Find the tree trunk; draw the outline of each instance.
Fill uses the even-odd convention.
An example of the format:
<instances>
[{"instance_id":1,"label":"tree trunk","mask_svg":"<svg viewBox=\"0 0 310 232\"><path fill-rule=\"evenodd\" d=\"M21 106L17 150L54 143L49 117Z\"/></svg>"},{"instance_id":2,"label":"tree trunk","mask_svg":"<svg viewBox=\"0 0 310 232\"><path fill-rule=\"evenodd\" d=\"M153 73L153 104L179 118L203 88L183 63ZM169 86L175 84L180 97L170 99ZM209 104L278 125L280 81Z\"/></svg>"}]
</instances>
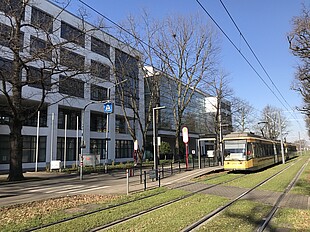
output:
<instances>
[{"instance_id":1,"label":"tree trunk","mask_svg":"<svg viewBox=\"0 0 310 232\"><path fill-rule=\"evenodd\" d=\"M21 121L17 119L13 119L13 120L10 124L10 131L11 129L10 138L10 168L9 172L8 181L15 181L22 180L24 179L22 167L22 151L23 141L21 131L22 133L22 123Z\"/></svg>"}]
</instances>

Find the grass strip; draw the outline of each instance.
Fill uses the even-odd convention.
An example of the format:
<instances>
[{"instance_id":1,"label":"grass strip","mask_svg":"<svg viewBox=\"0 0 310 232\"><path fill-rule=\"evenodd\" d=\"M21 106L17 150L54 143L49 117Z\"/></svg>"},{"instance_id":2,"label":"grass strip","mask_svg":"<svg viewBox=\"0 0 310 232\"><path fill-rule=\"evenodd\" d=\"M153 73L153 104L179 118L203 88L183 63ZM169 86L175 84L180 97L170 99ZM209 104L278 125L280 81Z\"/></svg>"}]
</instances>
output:
<instances>
[{"instance_id":1,"label":"grass strip","mask_svg":"<svg viewBox=\"0 0 310 232\"><path fill-rule=\"evenodd\" d=\"M212 220L206 224L201 226L198 231L213 231L220 232L235 231L242 232L255 231L255 229L259 224L264 216L268 213L272 206L265 205L260 203L244 200L243 201L239 201L231 206L220 215Z\"/></svg>"},{"instance_id":2,"label":"grass strip","mask_svg":"<svg viewBox=\"0 0 310 232\"><path fill-rule=\"evenodd\" d=\"M28 228L31 228L51 223L77 215L101 208L103 208L120 204L130 201L136 200L167 191L167 188L157 188L155 189L127 196L102 196L104 197L87 195L80 197L81 196L74 197L74 196L51 199L28 203L5 207L0 207L0 231L9 232L22 231ZM86 198L86 201L82 199L80 198Z\"/></svg>"},{"instance_id":3,"label":"grass strip","mask_svg":"<svg viewBox=\"0 0 310 232\"><path fill-rule=\"evenodd\" d=\"M283 192L296 175L304 163L304 159L299 160L301 161L296 162L296 164L292 166L279 175L278 175L267 182L263 185L258 188L260 190L265 190L279 192Z\"/></svg>"},{"instance_id":4,"label":"grass strip","mask_svg":"<svg viewBox=\"0 0 310 232\"><path fill-rule=\"evenodd\" d=\"M245 188L251 188L255 186L269 177L275 174L290 164L292 161L288 162L284 163L286 164L277 165L273 167L269 168L265 170L260 171L253 173L248 174L243 178L239 178L224 185L228 186L231 186Z\"/></svg>"},{"instance_id":5,"label":"grass strip","mask_svg":"<svg viewBox=\"0 0 310 232\"><path fill-rule=\"evenodd\" d=\"M180 190L171 190L159 195L149 198L144 199L131 203L114 208L93 214L67 222L39 230L40 231L58 231L56 232L65 231L73 231L77 232L82 231L86 231L101 225L107 224L114 221L131 215L153 207L177 198L187 194L187 192Z\"/></svg>"},{"instance_id":6,"label":"grass strip","mask_svg":"<svg viewBox=\"0 0 310 232\"><path fill-rule=\"evenodd\" d=\"M292 190L289 192L294 194L309 195L310 193L310 161L307 166L297 182L296 183ZM308 157L309 159L309 156Z\"/></svg>"},{"instance_id":7,"label":"grass strip","mask_svg":"<svg viewBox=\"0 0 310 232\"><path fill-rule=\"evenodd\" d=\"M197 194L188 198L150 213L134 219L126 223L121 224L108 229L111 231L137 231L148 231L157 232L167 231L171 232L175 231L179 231L221 206L227 202L227 199L221 197L202 194Z\"/></svg>"},{"instance_id":8,"label":"grass strip","mask_svg":"<svg viewBox=\"0 0 310 232\"><path fill-rule=\"evenodd\" d=\"M272 231L310 231L310 211L308 210L304 210L288 208L282 208L280 209L279 209L275 216L272 220L271 225Z\"/></svg>"}]
</instances>

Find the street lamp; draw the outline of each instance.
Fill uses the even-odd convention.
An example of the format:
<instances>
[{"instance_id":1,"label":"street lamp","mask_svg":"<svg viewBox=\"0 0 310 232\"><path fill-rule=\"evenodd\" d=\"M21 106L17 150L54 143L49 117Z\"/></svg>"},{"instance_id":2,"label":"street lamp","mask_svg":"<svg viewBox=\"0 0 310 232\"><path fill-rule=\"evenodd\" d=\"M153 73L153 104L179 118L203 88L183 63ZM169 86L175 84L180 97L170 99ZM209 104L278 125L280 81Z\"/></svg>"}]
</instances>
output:
<instances>
[{"instance_id":1,"label":"street lamp","mask_svg":"<svg viewBox=\"0 0 310 232\"><path fill-rule=\"evenodd\" d=\"M161 106L159 107L154 107L153 110L153 145L154 151L153 149L154 153L154 167L156 178L157 181L158 177L158 172L157 168L158 170L157 157L158 159L156 152L157 148L156 137L156 124L155 115L155 111L158 110L166 108L165 106Z\"/></svg>"},{"instance_id":2,"label":"street lamp","mask_svg":"<svg viewBox=\"0 0 310 232\"><path fill-rule=\"evenodd\" d=\"M110 112L106 112L107 116L106 125L106 134L105 138L106 142L106 147L105 164L105 172L107 172L108 166L108 143L109 137L108 139L109 129L109 116L112 112L113 114L113 110ZM119 82L115 83L111 86L107 88L107 102L110 102L110 89L116 87L116 86L121 84L127 81L129 79L124 79L126 80L123 80Z\"/></svg>"},{"instance_id":3,"label":"street lamp","mask_svg":"<svg viewBox=\"0 0 310 232\"><path fill-rule=\"evenodd\" d=\"M101 103L106 102L104 101L92 101L88 103L87 103L82 110L81 119L81 138L80 155L80 180L84 179L83 178L83 149L87 147L86 146L84 139L84 117L85 111L88 106L92 104Z\"/></svg>"}]
</instances>

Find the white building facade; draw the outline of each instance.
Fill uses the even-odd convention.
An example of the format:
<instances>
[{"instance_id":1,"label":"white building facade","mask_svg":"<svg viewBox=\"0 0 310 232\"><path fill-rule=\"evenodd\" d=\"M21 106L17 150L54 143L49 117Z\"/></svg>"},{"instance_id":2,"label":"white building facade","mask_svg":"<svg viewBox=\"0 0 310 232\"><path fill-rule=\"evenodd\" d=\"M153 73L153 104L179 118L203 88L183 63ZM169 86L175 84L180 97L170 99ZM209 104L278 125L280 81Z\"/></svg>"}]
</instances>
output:
<instances>
[{"instance_id":1,"label":"white building facade","mask_svg":"<svg viewBox=\"0 0 310 232\"><path fill-rule=\"evenodd\" d=\"M53 160L59 160L67 166L77 164L80 159L80 154L94 154L100 157L100 164L113 161L118 162L133 161L133 138L129 133L124 114L124 109L132 127L136 132L136 139L141 142L142 138L133 111L130 107L124 108L120 102L120 97L116 92L116 88L121 85L129 92L134 93L138 101L141 117L144 115L144 88L143 77L137 63L138 51L125 45L115 38L50 2L45 0L33 0L25 7L24 18L24 23L34 24L39 19L50 23L50 33L47 37L43 32L26 26L22 28L23 40L23 54L31 56L32 46L44 43L49 39L52 43L65 44L50 52L51 59L59 59L55 57L60 53L60 66L82 66L89 67L90 72L70 77L70 72L54 72L51 76L51 83L58 81L53 94L49 94L45 101L45 105L38 115L26 121L22 129L23 141L23 169L32 169L36 166L41 169L45 168ZM5 112L6 99L0 91L0 171L9 170L9 156L10 152L9 137L10 130L6 124L10 119ZM5 66L10 63L13 56L12 52L3 39L6 29L10 28L10 22L5 15L0 14L0 67L3 71ZM23 87L23 98L27 99L30 103L39 101L40 87L34 84ZM105 113L103 106L107 102L113 102L113 113ZM32 62L31 67L35 71L43 67L41 62ZM120 71L121 67L126 69L126 65L131 67L130 73L124 73ZM21 74L21 78L26 79L27 73L24 69ZM83 35L77 37L73 39L71 35ZM61 58L66 56L67 60L62 62ZM81 146L83 139L85 147ZM0 7L1 12L4 7Z\"/></svg>"}]
</instances>

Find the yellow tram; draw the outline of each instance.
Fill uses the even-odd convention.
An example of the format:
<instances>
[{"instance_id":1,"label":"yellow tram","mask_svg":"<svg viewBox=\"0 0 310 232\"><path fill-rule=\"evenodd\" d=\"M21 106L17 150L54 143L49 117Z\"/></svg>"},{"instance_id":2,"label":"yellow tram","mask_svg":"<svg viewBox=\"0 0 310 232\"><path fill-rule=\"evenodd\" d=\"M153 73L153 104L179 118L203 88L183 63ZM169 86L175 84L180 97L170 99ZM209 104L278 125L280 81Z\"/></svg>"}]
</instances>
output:
<instances>
[{"instance_id":1,"label":"yellow tram","mask_svg":"<svg viewBox=\"0 0 310 232\"><path fill-rule=\"evenodd\" d=\"M257 170L277 163L282 162L281 143L278 141L267 139L259 136L252 133L234 133L236 132L224 136L223 140L224 150L224 170ZM296 151L296 147L292 144L284 143L285 158L288 159L290 154L289 153Z\"/></svg>"}]
</instances>

